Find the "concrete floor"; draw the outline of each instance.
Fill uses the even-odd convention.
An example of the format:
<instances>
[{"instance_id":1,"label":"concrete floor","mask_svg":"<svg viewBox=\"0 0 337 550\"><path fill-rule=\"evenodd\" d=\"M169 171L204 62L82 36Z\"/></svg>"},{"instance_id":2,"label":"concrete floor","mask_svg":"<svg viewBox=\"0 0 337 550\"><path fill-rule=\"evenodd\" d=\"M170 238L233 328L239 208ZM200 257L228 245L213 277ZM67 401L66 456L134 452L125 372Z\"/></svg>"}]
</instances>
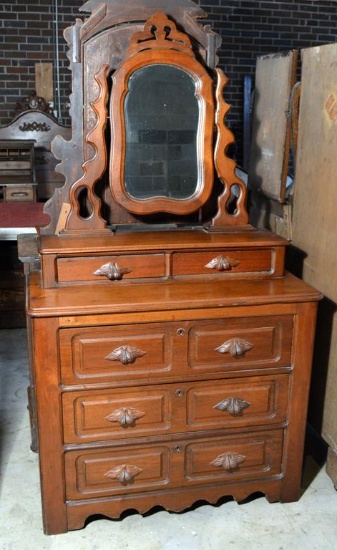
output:
<instances>
[{"instance_id":1,"label":"concrete floor","mask_svg":"<svg viewBox=\"0 0 337 550\"><path fill-rule=\"evenodd\" d=\"M131 513L122 520L113 521L102 519L92 521L84 529L57 536L45 536L42 529L38 466L38 456L30 450L30 432L27 408L26 391L28 380L26 334L24 329L0 330L0 395L1 399L0 440L1 477L0 482L0 550L77 549L82 550L222 550L229 548L236 550L296 550L337 550L337 494L330 479L325 473L324 466L320 466L308 455L305 460L303 494L299 502L287 504L269 504L264 497L256 498L242 505L230 500L218 506L201 505L193 510L178 514L161 511L143 516Z\"/></svg>"}]
</instances>

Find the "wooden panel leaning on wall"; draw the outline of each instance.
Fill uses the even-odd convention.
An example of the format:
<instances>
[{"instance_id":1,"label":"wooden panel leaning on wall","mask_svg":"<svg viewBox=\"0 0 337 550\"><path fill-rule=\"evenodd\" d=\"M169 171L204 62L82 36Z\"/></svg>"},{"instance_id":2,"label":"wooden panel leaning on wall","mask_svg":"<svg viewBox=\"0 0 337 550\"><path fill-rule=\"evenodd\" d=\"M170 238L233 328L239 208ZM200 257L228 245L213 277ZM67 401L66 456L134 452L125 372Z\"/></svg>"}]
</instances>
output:
<instances>
[{"instance_id":1,"label":"wooden panel leaning on wall","mask_svg":"<svg viewBox=\"0 0 337 550\"><path fill-rule=\"evenodd\" d=\"M316 341L316 358L314 372L315 391L311 394L310 419L317 431L321 433L329 446L327 471L337 487L337 357L337 285L335 253L337 242L335 214L337 209L336 180L335 140L337 119L336 114L337 91L331 70L337 56L337 44L328 45L307 49L302 52L301 103L299 124L298 149L294 201L293 236L294 256L302 267L302 276L304 280L318 288L326 296L321 306Z\"/></svg>"}]
</instances>

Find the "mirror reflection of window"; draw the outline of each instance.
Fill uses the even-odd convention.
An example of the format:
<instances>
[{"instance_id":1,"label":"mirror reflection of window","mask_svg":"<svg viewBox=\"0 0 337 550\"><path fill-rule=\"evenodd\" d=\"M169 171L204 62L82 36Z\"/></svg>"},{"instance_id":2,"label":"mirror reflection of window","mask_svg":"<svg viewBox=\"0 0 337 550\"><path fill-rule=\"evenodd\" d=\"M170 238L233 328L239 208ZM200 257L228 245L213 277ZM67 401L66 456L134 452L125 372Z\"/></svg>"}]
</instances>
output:
<instances>
[{"instance_id":1,"label":"mirror reflection of window","mask_svg":"<svg viewBox=\"0 0 337 550\"><path fill-rule=\"evenodd\" d=\"M197 136L199 117L199 104L196 95L196 87L194 79L184 70L167 64L155 64L135 70L128 82L128 91L124 105L126 142L125 163L125 188L128 194L136 199L147 199L153 197L167 197L175 199L186 199L193 196L198 186Z\"/></svg>"}]
</instances>

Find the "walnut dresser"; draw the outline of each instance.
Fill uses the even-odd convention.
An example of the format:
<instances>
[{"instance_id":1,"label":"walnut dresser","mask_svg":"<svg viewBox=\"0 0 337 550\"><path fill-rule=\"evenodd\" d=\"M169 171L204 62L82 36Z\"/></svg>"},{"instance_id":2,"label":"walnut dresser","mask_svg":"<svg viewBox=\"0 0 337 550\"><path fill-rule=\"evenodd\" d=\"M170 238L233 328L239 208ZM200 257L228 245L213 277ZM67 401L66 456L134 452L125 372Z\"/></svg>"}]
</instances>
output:
<instances>
[{"instance_id":1,"label":"walnut dresser","mask_svg":"<svg viewBox=\"0 0 337 550\"><path fill-rule=\"evenodd\" d=\"M227 78L215 67L219 38L196 20L206 15L191 0L132 2L132 8L117 0L91 2L82 7L93 14L64 33L69 43L73 85L72 99L73 137L70 143L58 138L53 146L67 182L46 206L51 224L40 229L39 246L41 269L27 276L27 313L31 363L32 416L37 425L44 527L46 534L56 534L83 527L88 517L98 514L117 519L127 508L145 512L157 505L179 512L201 499L215 504L222 496L231 495L239 501L258 491L264 493L270 502L297 500L299 492L316 310L319 293L284 270L286 241L266 231L257 230L248 224L245 186L236 174L236 164L225 153L233 137L223 122L228 108L221 93Z\"/></svg>"}]
</instances>

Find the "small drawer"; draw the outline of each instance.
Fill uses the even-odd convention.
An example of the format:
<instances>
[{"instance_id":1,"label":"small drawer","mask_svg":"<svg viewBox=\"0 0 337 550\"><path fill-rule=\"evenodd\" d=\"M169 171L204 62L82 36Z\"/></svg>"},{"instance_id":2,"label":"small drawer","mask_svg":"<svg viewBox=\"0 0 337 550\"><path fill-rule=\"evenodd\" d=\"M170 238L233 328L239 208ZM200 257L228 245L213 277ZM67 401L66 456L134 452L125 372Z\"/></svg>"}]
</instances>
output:
<instances>
[{"instance_id":1,"label":"small drawer","mask_svg":"<svg viewBox=\"0 0 337 550\"><path fill-rule=\"evenodd\" d=\"M127 390L121 389L107 392L97 391L76 392L66 393L62 395L63 411L64 435L65 443L77 443L101 440L108 440L166 433L171 430L171 392L165 387L157 388L152 386L147 388L139 389L132 388Z\"/></svg>"},{"instance_id":2,"label":"small drawer","mask_svg":"<svg viewBox=\"0 0 337 550\"><path fill-rule=\"evenodd\" d=\"M168 326L155 324L141 325L64 329L60 329L61 363L61 374L63 383L96 382L137 379L146 379L150 376L167 376L171 373L173 348L172 341L172 332Z\"/></svg>"},{"instance_id":3,"label":"small drawer","mask_svg":"<svg viewBox=\"0 0 337 550\"><path fill-rule=\"evenodd\" d=\"M189 333L189 367L196 372L215 372L227 370L260 369L277 366L290 366L291 362L292 337L293 329L293 316L282 316L234 318L216 321L201 322L192 327Z\"/></svg>"},{"instance_id":4,"label":"small drawer","mask_svg":"<svg viewBox=\"0 0 337 550\"><path fill-rule=\"evenodd\" d=\"M7 202L26 202L24 201L31 202L36 201L36 185L16 185L4 186L4 200Z\"/></svg>"},{"instance_id":5,"label":"small drawer","mask_svg":"<svg viewBox=\"0 0 337 550\"><path fill-rule=\"evenodd\" d=\"M57 280L60 283L92 281L114 283L130 279L161 278L166 277L166 263L164 254L156 254L142 255L115 255L88 257L60 257L56 260L57 264Z\"/></svg>"},{"instance_id":6,"label":"small drawer","mask_svg":"<svg viewBox=\"0 0 337 550\"><path fill-rule=\"evenodd\" d=\"M283 430L255 433L248 436L237 436L204 441L192 442L186 446L185 454L186 458L186 469L185 476L187 481L191 483L229 481L259 479L279 474L281 473L283 436Z\"/></svg>"},{"instance_id":7,"label":"small drawer","mask_svg":"<svg viewBox=\"0 0 337 550\"><path fill-rule=\"evenodd\" d=\"M235 274L250 274L265 276L269 274L275 276L274 259L275 252L271 249L241 250L219 250L209 250L206 252L177 252L173 254L172 265L172 273L174 277L197 275L202 275L212 277L235 276ZM283 273L278 274L278 276L282 275Z\"/></svg>"},{"instance_id":8,"label":"small drawer","mask_svg":"<svg viewBox=\"0 0 337 550\"><path fill-rule=\"evenodd\" d=\"M217 429L222 428L256 426L266 424L284 423L286 421L289 377L287 374L278 376L250 377L246 379L221 381L191 385L187 393L187 424L191 430Z\"/></svg>"},{"instance_id":9,"label":"small drawer","mask_svg":"<svg viewBox=\"0 0 337 550\"><path fill-rule=\"evenodd\" d=\"M163 487L169 482L170 468L170 447L165 445L153 445L149 444L142 447L138 446L105 450L69 451L65 456L66 488L66 498L70 500L103 497L107 495L128 494Z\"/></svg>"}]
</instances>

